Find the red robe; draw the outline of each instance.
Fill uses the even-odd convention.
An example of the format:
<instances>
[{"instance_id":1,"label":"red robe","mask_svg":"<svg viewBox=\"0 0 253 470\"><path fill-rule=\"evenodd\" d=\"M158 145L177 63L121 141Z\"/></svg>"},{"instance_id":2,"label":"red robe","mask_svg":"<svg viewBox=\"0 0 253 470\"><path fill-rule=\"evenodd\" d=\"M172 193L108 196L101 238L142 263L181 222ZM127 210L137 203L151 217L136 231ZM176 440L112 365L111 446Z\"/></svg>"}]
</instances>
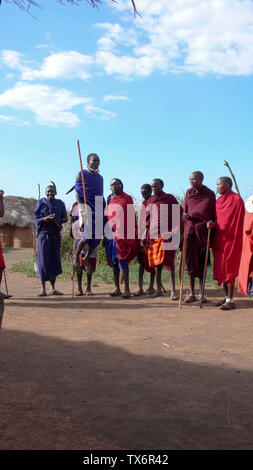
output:
<instances>
[{"instance_id":1,"label":"red robe","mask_svg":"<svg viewBox=\"0 0 253 470\"><path fill-rule=\"evenodd\" d=\"M198 190L191 188L187 190L185 200L184 211L187 213L188 217L186 224L186 262L189 275L195 277L202 278L205 264L205 257L208 231L207 226L207 222L210 220L216 221L216 198L214 192L205 186L203 184Z\"/></svg>"},{"instance_id":2,"label":"red robe","mask_svg":"<svg viewBox=\"0 0 253 470\"><path fill-rule=\"evenodd\" d=\"M224 284L225 282L234 280L238 275L242 249L243 229L243 223L245 210L244 207L244 202L240 196L232 191L230 191L224 195L221 195L216 202L217 226L214 238L213 245L214 264L213 269L213 278L217 280L219 285Z\"/></svg>"},{"instance_id":3,"label":"red robe","mask_svg":"<svg viewBox=\"0 0 253 470\"><path fill-rule=\"evenodd\" d=\"M148 210L147 215L146 224L148 228L146 239L146 245L149 250L149 262L150 266L154 266L161 265L169 271L174 271L174 267L175 249L163 249L163 239L166 243L166 239L168 236L168 232L175 231L179 231L182 236L183 228L182 218L183 210L181 206L173 195L162 192L162 194L158 196L151 196L146 203L146 206L155 205L157 209L157 217L153 217ZM172 227L172 206L176 204L180 207L180 216L179 227ZM168 226L166 227L166 223L163 224L161 209L161 205L167 205ZM161 228L166 228L167 232L161 234ZM150 253L151 249L153 253Z\"/></svg>"},{"instance_id":4,"label":"red robe","mask_svg":"<svg viewBox=\"0 0 253 470\"><path fill-rule=\"evenodd\" d=\"M0 247L0 267L1 269L5 269L6 265L5 267L5 263L2 251L1 244Z\"/></svg>"},{"instance_id":5,"label":"red robe","mask_svg":"<svg viewBox=\"0 0 253 470\"><path fill-rule=\"evenodd\" d=\"M249 213L246 209L245 214L243 232L243 243L242 254L240 263L238 280L238 284L237 288L239 293L246 295L248 294L248 288L249 278L253 278L253 213Z\"/></svg>"},{"instance_id":6,"label":"red robe","mask_svg":"<svg viewBox=\"0 0 253 470\"><path fill-rule=\"evenodd\" d=\"M113 236L118 248L118 259L125 259L129 262L133 260L138 254L140 244L139 241L137 231L137 224L133 200L131 196L123 192L118 195L112 198L109 202L106 210L106 214L108 218L109 223L113 231L114 231ZM113 210L113 205L118 205L122 209L121 211ZM128 220L127 213L132 223L132 230L128 226ZM128 229L133 233L128 234L126 229Z\"/></svg>"}]
</instances>

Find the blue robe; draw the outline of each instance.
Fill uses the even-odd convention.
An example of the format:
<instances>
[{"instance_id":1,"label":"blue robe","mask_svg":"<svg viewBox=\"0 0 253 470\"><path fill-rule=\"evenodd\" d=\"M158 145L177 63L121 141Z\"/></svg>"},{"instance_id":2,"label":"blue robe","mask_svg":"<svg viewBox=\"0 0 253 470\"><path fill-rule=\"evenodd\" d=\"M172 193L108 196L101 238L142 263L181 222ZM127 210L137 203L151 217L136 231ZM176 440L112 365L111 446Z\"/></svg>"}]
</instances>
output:
<instances>
[{"instance_id":1,"label":"blue robe","mask_svg":"<svg viewBox=\"0 0 253 470\"><path fill-rule=\"evenodd\" d=\"M58 199L54 199L50 201L46 198L42 198L37 203L34 210L35 232L37 239L37 258L38 270L41 282L49 281L55 279L62 271L60 254L61 238L60 233L62 229L62 218L67 212L64 202ZM55 212L56 216L55 223L45 223L43 218Z\"/></svg>"},{"instance_id":2,"label":"blue robe","mask_svg":"<svg viewBox=\"0 0 253 470\"><path fill-rule=\"evenodd\" d=\"M99 244L103 236L103 233L101 233L101 238L96 238L95 227L97 222L101 223L101 232L102 232L105 224L107 219L104 215L105 201L103 197L103 178L100 174L96 173L92 173L86 170L83 171L84 176L85 190L86 200L87 204L90 208L91 212L91 220L89 220L89 225L91 222L91 226L87 227L85 223L81 228L81 232L83 232L83 240L89 245L91 249L95 249ZM80 178L76 182L74 188L79 196L82 202L84 202L83 188L81 175L80 173ZM99 209L95 207L96 196L102 197L102 204ZM95 218L95 211L97 212Z\"/></svg>"}]
</instances>

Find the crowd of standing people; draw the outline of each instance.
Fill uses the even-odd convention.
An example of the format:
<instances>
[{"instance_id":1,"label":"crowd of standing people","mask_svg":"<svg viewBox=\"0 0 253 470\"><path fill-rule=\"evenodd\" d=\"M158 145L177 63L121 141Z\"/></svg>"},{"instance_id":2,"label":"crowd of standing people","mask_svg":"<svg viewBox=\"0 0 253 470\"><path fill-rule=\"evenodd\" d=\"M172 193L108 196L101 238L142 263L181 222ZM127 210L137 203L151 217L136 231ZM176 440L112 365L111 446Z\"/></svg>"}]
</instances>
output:
<instances>
[{"instance_id":1,"label":"crowd of standing people","mask_svg":"<svg viewBox=\"0 0 253 470\"><path fill-rule=\"evenodd\" d=\"M143 184L140 189L143 201L137 213L132 197L124 192L124 187L121 179L113 178L110 184L111 194L104 200L103 179L99 171L100 161L99 156L93 153L88 155L86 168L78 173L74 184L67 194L74 190L76 198L70 213L71 235L73 242L73 271L77 273L78 289L77 296L92 295L91 285L92 275L96 269L96 259L98 246L101 242L105 250L108 264L113 270L115 289L110 295L114 297L121 296L126 299L131 297L129 281L129 263L137 258L139 265L139 290L133 295L137 297L146 294L155 297L163 295L162 272L164 268L169 272L171 284L171 301L177 300L175 276L175 255L178 250L181 259L179 266L185 261L189 277L190 290L185 294L184 303L198 302L202 293L202 301L207 303L207 299L203 294L203 286L206 260L210 263L209 246L213 253L213 276L219 286L224 285L224 298L216 304L223 310L235 309L234 296L235 281L238 276L237 288L238 292L245 295L253 296L253 195L244 203L240 195L232 191L233 181L229 176L219 177L217 181L217 200L215 193L203 184L204 176L201 171L194 171L190 176L190 187L185 194L184 208L174 196L164 191L164 182L157 178L150 183ZM56 198L57 192L56 185L53 183L46 188L45 197L38 200L34 211L37 263L41 285L40 296L63 294L55 287L57 276L62 273L60 249L62 225L69 220L64 202ZM0 246L0 285L5 268L4 258ZM143 280L145 270L150 274L149 288L144 293ZM3 191L0 191L0 217L4 215ZM87 276L86 293L82 289L83 271ZM200 295L196 296L195 279L199 280ZM50 290L46 291L46 282L50 282ZM1 292L1 298L11 297ZM123 282L124 292L120 291Z\"/></svg>"}]
</instances>

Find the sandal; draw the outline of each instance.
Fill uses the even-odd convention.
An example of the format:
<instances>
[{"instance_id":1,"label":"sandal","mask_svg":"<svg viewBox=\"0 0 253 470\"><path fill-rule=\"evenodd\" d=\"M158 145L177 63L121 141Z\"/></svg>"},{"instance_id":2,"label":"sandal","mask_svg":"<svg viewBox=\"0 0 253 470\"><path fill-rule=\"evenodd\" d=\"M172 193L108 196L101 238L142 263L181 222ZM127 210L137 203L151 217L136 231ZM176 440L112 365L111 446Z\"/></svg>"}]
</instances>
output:
<instances>
[{"instance_id":1,"label":"sandal","mask_svg":"<svg viewBox=\"0 0 253 470\"><path fill-rule=\"evenodd\" d=\"M83 296L84 295L83 291L79 291L74 295L77 296Z\"/></svg>"},{"instance_id":2,"label":"sandal","mask_svg":"<svg viewBox=\"0 0 253 470\"><path fill-rule=\"evenodd\" d=\"M178 300L178 296L176 294L172 294L170 298L170 299L174 301Z\"/></svg>"},{"instance_id":3,"label":"sandal","mask_svg":"<svg viewBox=\"0 0 253 470\"><path fill-rule=\"evenodd\" d=\"M218 307L220 307L226 303L226 301L227 297L224 298L224 299L217 302L216 303L215 305Z\"/></svg>"},{"instance_id":4,"label":"sandal","mask_svg":"<svg viewBox=\"0 0 253 470\"><path fill-rule=\"evenodd\" d=\"M160 291L154 291L154 293L150 295L150 298L154 298L159 297L164 295L162 290Z\"/></svg>"},{"instance_id":5,"label":"sandal","mask_svg":"<svg viewBox=\"0 0 253 470\"><path fill-rule=\"evenodd\" d=\"M141 289L139 289L135 294L134 292L134 296L138 297L139 296L144 295L144 291Z\"/></svg>"},{"instance_id":6,"label":"sandal","mask_svg":"<svg viewBox=\"0 0 253 470\"><path fill-rule=\"evenodd\" d=\"M227 301L219 308L222 310L226 310L226 311L235 309L235 305L234 302L230 302L232 301L228 302Z\"/></svg>"},{"instance_id":7,"label":"sandal","mask_svg":"<svg viewBox=\"0 0 253 470\"><path fill-rule=\"evenodd\" d=\"M49 292L49 295L62 295L64 294L59 291L55 289L51 289Z\"/></svg>"},{"instance_id":8,"label":"sandal","mask_svg":"<svg viewBox=\"0 0 253 470\"><path fill-rule=\"evenodd\" d=\"M122 294L120 290L115 290L114 292L110 293L110 296L113 297L121 296Z\"/></svg>"},{"instance_id":9,"label":"sandal","mask_svg":"<svg viewBox=\"0 0 253 470\"><path fill-rule=\"evenodd\" d=\"M131 293L129 292L130 293L126 292L122 294L122 298L125 299L127 299L131 297Z\"/></svg>"},{"instance_id":10,"label":"sandal","mask_svg":"<svg viewBox=\"0 0 253 470\"><path fill-rule=\"evenodd\" d=\"M185 297L184 302L185 303L191 303L197 301L196 296L192 294L189 294Z\"/></svg>"},{"instance_id":11,"label":"sandal","mask_svg":"<svg viewBox=\"0 0 253 470\"><path fill-rule=\"evenodd\" d=\"M8 299L12 297L13 297L13 296L9 294L5 294L0 292L0 298L3 299Z\"/></svg>"},{"instance_id":12,"label":"sandal","mask_svg":"<svg viewBox=\"0 0 253 470\"><path fill-rule=\"evenodd\" d=\"M39 297L43 297L47 295L45 290L41 290L39 294L38 295Z\"/></svg>"},{"instance_id":13,"label":"sandal","mask_svg":"<svg viewBox=\"0 0 253 470\"><path fill-rule=\"evenodd\" d=\"M145 294L153 294L157 291L153 288L148 288L145 292Z\"/></svg>"},{"instance_id":14,"label":"sandal","mask_svg":"<svg viewBox=\"0 0 253 470\"><path fill-rule=\"evenodd\" d=\"M207 303L208 301L206 297L203 297L202 303ZM201 294L199 294L198 300L201 301Z\"/></svg>"},{"instance_id":15,"label":"sandal","mask_svg":"<svg viewBox=\"0 0 253 470\"><path fill-rule=\"evenodd\" d=\"M92 296L95 294L91 291L86 291L85 294L87 296Z\"/></svg>"}]
</instances>

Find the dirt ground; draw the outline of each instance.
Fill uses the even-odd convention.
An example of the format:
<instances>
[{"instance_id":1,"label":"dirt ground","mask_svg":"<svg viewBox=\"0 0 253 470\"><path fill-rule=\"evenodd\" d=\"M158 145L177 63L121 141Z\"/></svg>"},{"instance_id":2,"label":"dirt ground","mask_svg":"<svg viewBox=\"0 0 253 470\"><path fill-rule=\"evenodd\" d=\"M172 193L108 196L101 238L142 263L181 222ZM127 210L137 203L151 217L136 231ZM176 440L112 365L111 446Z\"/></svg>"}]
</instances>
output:
<instances>
[{"instance_id":1,"label":"dirt ground","mask_svg":"<svg viewBox=\"0 0 253 470\"><path fill-rule=\"evenodd\" d=\"M184 305L182 309L167 296L150 300L147 296L125 300L108 296L113 286L100 285L94 288L94 297L71 298L71 282L58 282L56 287L65 292L63 297L38 297L39 279L29 279L18 273L10 273L7 268L8 287L14 298L6 301L0 338L0 450L63 449L67 450L130 449L253 449L253 299L235 297L237 307L235 311L224 312L215 307L215 301L222 296L222 290L208 289L207 294L210 301L200 309L198 304ZM30 250L19 250L6 254L7 267L30 256Z\"/></svg>"}]
</instances>

